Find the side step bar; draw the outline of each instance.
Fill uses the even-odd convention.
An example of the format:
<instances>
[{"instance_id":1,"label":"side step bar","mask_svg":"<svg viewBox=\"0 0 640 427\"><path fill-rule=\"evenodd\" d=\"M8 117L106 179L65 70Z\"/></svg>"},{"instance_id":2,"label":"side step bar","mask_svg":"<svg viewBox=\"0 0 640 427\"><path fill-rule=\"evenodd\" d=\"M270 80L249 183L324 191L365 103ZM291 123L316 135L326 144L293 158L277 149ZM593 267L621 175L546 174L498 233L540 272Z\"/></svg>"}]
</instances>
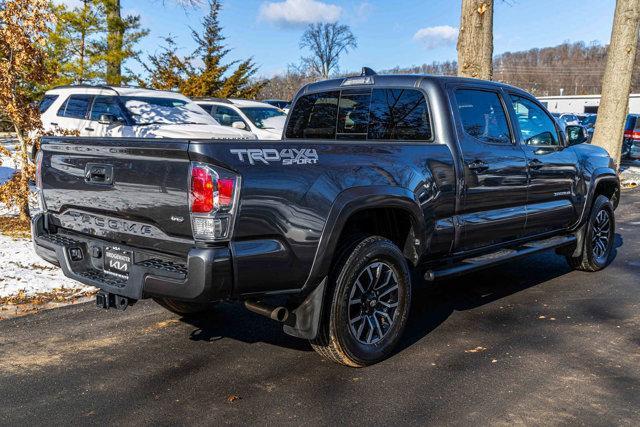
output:
<instances>
[{"instance_id":1,"label":"side step bar","mask_svg":"<svg viewBox=\"0 0 640 427\"><path fill-rule=\"evenodd\" d=\"M463 259L453 264L427 271L424 276L424 280L431 281L442 278L455 276L489 267L509 261L514 259L550 249L569 245L574 243L578 240L572 235L570 236L558 236L536 241L528 242L512 248L502 249L498 251L474 257Z\"/></svg>"}]
</instances>

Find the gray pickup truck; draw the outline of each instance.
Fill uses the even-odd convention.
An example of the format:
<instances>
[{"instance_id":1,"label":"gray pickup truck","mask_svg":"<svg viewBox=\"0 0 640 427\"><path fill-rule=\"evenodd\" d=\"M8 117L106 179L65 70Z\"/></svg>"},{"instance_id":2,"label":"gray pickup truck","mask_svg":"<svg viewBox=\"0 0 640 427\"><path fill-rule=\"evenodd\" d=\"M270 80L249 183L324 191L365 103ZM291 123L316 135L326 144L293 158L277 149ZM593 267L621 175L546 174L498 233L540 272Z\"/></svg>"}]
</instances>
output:
<instances>
[{"instance_id":1,"label":"gray pickup truck","mask_svg":"<svg viewBox=\"0 0 640 427\"><path fill-rule=\"evenodd\" d=\"M383 76L364 70L363 75L308 84L296 94L282 141L228 141L176 139L45 138L37 158L37 178L42 211L33 218L34 248L41 257L61 267L68 277L99 288L98 306L122 308L148 297L174 312L189 317L213 309L219 300L239 301L249 309L281 322L286 333L309 340L320 354L336 362L352 366L365 366L387 358L403 335L411 304L413 288L552 248L578 270L599 271L610 262L614 240L614 213L621 191L613 161L602 148L583 143L587 139L581 126L562 129L533 96L515 87L480 80L430 76Z\"/></svg>"}]
</instances>

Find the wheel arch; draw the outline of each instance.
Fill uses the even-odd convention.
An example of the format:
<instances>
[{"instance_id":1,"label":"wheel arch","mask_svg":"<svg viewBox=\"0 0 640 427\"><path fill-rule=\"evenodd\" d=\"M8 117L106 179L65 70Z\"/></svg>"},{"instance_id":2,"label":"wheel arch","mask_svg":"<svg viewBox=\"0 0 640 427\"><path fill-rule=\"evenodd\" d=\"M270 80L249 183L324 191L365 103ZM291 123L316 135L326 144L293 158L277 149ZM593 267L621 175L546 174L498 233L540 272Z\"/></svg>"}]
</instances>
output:
<instances>
[{"instance_id":1,"label":"wheel arch","mask_svg":"<svg viewBox=\"0 0 640 427\"><path fill-rule=\"evenodd\" d=\"M412 191L404 188L389 186L364 186L347 189L338 195L332 206L319 243L311 270L303 289L311 287L328 275L335 251L345 230L349 230L355 219L365 217L367 213L374 212L384 214L395 212L399 213L403 220L410 220L410 225L405 231L402 243L392 236L387 235L382 237L388 237L398 245L410 262L414 264L418 261L425 246L423 239L425 235L425 219L419 204Z\"/></svg>"}]
</instances>

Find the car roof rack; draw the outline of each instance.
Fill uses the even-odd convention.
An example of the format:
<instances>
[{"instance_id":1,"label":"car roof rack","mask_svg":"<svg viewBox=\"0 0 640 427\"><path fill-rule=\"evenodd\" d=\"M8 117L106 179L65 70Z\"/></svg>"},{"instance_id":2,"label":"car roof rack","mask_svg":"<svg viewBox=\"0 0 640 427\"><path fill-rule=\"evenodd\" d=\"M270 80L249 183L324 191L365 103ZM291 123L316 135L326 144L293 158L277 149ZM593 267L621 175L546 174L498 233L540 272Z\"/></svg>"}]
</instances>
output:
<instances>
[{"instance_id":1,"label":"car roof rack","mask_svg":"<svg viewBox=\"0 0 640 427\"><path fill-rule=\"evenodd\" d=\"M68 85L62 85L52 88L52 90L57 89L80 88L88 88L99 89L110 90L114 92L118 95L120 95L117 89L121 88L124 89L137 89L154 91L158 91L158 89L151 88L147 88L135 85L120 85L116 86L97 84L70 84Z\"/></svg>"},{"instance_id":2,"label":"car roof rack","mask_svg":"<svg viewBox=\"0 0 640 427\"><path fill-rule=\"evenodd\" d=\"M216 97L192 97L194 98L190 98L194 101L205 101L218 102L228 104L234 104L229 99Z\"/></svg>"}]
</instances>

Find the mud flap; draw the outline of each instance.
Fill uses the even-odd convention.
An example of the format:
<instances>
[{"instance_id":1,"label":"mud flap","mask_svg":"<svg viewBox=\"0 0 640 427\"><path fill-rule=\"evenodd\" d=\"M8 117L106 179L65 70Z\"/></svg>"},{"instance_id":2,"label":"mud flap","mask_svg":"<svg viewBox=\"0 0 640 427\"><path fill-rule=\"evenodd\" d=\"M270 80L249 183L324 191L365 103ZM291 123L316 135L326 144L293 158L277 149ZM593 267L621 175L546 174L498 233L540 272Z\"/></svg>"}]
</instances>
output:
<instances>
[{"instance_id":1,"label":"mud flap","mask_svg":"<svg viewBox=\"0 0 640 427\"><path fill-rule=\"evenodd\" d=\"M327 278L325 277L320 284L307 297L298 307L292 310L290 316L291 322L283 326L283 329L286 334L300 338L312 340L316 337L319 328L326 285Z\"/></svg>"}]
</instances>

